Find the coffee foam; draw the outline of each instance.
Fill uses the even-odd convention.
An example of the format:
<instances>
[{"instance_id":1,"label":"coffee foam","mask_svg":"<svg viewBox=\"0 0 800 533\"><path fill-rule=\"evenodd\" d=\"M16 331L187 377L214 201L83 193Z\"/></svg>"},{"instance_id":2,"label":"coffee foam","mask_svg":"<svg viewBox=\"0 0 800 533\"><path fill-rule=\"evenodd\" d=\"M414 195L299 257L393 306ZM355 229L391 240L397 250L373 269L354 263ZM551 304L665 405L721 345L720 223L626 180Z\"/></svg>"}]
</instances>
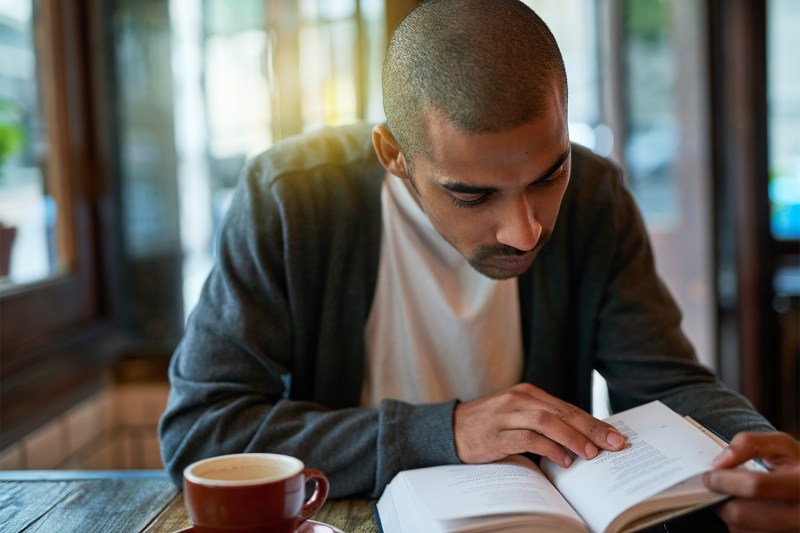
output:
<instances>
[{"instance_id":1,"label":"coffee foam","mask_svg":"<svg viewBox=\"0 0 800 533\"><path fill-rule=\"evenodd\" d=\"M304 464L296 458L277 454L235 454L206 459L187 468L186 477L194 482L202 484L244 485L259 483L267 483L289 478L301 472Z\"/></svg>"},{"instance_id":2,"label":"coffee foam","mask_svg":"<svg viewBox=\"0 0 800 533\"><path fill-rule=\"evenodd\" d=\"M211 464L205 469L201 469L195 470L194 474L201 478L216 480L230 480L241 481L248 480L271 481L289 477L298 471L293 465L287 464L273 464L246 464L215 467Z\"/></svg>"}]
</instances>

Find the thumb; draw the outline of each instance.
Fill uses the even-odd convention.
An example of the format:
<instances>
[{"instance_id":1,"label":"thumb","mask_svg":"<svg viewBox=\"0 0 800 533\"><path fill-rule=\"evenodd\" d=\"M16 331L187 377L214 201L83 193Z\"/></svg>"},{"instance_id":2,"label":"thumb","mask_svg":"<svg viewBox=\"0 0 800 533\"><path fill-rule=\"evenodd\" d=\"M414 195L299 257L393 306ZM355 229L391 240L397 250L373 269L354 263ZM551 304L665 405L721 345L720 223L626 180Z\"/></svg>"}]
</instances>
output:
<instances>
[{"instance_id":1,"label":"thumb","mask_svg":"<svg viewBox=\"0 0 800 533\"><path fill-rule=\"evenodd\" d=\"M800 447L789 434L776 432L764 433L743 432L736 435L732 440L729 447L722 451L714 460L712 464L714 468L731 468L739 465L751 459L763 459L770 467L800 463Z\"/></svg>"}]
</instances>

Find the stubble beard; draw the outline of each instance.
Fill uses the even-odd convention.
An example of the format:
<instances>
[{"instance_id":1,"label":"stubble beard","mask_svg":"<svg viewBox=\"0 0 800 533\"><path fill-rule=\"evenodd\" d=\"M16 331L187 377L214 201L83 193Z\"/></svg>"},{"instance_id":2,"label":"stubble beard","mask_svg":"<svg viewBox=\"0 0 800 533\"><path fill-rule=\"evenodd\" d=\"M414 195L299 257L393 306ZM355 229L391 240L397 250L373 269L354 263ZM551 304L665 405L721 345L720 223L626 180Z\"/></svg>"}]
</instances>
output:
<instances>
[{"instance_id":1,"label":"stubble beard","mask_svg":"<svg viewBox=\"0 0 800 533\"><path fill-rule=\"evenodd\" d=\"M533 249L526 251L519 250L513 247L499 243L490 246L486 245L478 248L472 256L467 259L471 267L483 275L496 280L503 280L518 277L529 270L541 250L551 238L551 231L544 231ZM515 268L514 264L507 268L492 264L492 261L499 262L506 258L513 264L515 258L526 263Z\"/></svg>"}]
</instances>

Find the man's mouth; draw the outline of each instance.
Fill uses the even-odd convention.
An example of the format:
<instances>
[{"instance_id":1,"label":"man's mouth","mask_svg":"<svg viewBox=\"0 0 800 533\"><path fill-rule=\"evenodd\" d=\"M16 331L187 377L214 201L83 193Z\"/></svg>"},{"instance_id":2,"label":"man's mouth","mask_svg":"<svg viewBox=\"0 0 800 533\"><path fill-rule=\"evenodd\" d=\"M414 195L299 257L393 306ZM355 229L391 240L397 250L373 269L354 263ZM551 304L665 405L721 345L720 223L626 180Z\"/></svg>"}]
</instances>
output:
<instances>
[{"instance_id":1,"label":"man's mouth","mask_svg":"<svg viewBox=\"0 0 800 533\"><path fill-rule=\"evenodd\" d=\"M494 279L505 279L519 276L530 268L539 252L549 239L549 233L545 233L540 238L539 242L531 249L527 251L522 251L506 245L499 244L489 247L484 247L477 252L471 262L475 269Z\"/></svg>"},{"instance_id":2,"label":"man's mouth","mask_svg":"<svg viewBox=\"0 0 800 533\"><path fill-rule=\"evenodd\" d=\"M513 269L523 266L528 265L535 254L535 250L531 250L522 254L508 255L500 255L488 258L491 261L504 266L508 268Z\"/></svg>"},{"instance_id":3,"label":"man's mouth","mask_svg":"<svg viewBox=\"0 0 800 533\"><path fill-rule=\"evenodd\" d=\"M537 252L536 248L521 254L508 254L484 255L479 259L471 261L474 268L485 275L493 279L507 279L519 276L529 269L533 262Z\"/></svg>"}]
</instances>

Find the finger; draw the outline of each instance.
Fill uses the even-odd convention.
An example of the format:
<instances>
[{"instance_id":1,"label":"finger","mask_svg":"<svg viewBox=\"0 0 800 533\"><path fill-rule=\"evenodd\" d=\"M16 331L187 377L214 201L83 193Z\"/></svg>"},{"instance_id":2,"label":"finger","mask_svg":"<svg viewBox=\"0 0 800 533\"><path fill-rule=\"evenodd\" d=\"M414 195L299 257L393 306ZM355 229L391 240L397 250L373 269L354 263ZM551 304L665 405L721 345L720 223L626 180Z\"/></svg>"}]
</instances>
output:
<instances>
[{"instance_id":1,"label":"finger","mask_svg":"<svg viewBox=\"0 0 800 533\"><path fill-rule=\"evenodd\" d=\"M735 499L726 503L715 510L716 514L729 526L730 531L796 531L800 523L800 508L797 504L791 505L777 503L749 500Z\"/></svg>"},{"instance_id":2,"label":"finger","mask_svg":"<svg viewBox=\"0 0 800 533\"><path fill-rule=\"evenodd\" d=\"M457 405L454 414L454 442L459 458L466 463L479 463L495 461L511 454L529 452L550 457L558 464L563 465L567 464L567 450L544 436L531 431L529 425L524 423L525 417L520 415L526 405L530 404L531 398L517 390L511 390L503 393Z\"/></svg>"},{"instance_id":3,"label":"finger","mask_svg":"<svg viewBox=\"0 0 800 533\"><path fill-rule=\"evenodd\" d=\"M800 502L800 477L797 470L793 470L774 472L758 472L746 470L732 470L715 470L704 473L703 482L710 490L744 498L777 500L787 502Z\"/></svg>"},{"instance_id":4,"label":"finger","mask_svg":"<svg viewBox=\"0 0 800 533\"><path fill-rule=\"evenodd\" d=\"M565 468L570 466L573 460L569 453L562 445L535 431L518 429L502 431L498 438L498 445L504 455L508 455L524 453L533 453L549 459L560 466Z\"/></svg>"},{"instance_id":5,"label":"finger","mask_svg":"<svg viewBox=\"0 0 800 533\"><path fill-rule=\"evenodd\" d=\"M585 435L546 409L535 409L535 410L516 412L510 416L509 424L515 428L533 431L542 435L548 439L557 443L576 454L586 459L591 459L599 453L598 447Z\"/></svg>"},{"instance_id":6,"label":"finger","mask_svg":"<svg viewBox=\"0 0 800 533\"><path fill-rule=\"evenodd\" d=\"M764 433L743 432L736 435L732 440L729 447L716 457L712 465L716 468L729 468L743 463L748 460L755 458L764 459L771 465L775 466L800 463L800 447L792 437L785 433L774 432Z\"/></svg>"},{"instance_id":7,"label":"finger","mask_svg":"<svg viewBox=\"0 0 800 533\"><path fill-rule=\"evenodd\" d=\"M569 404L563 404L552 407L551 412L560 420L571 427L574 428L589 439L598 447L609 450L619 450L625 445L625 438L619 430L612 425L598 419L578 408ZM593 453L588 458L592 458L597 453ZM586 457L581 452L579 455Z\"/></svg>"},{"instance_id":8,"label":"finger","mask_svg":"<svg viewBox=\"0 0 800 533\"><path fill-rule=\"evenodd\" d=\"M583 410L569 403L565 402L530 384L522 384L517 387L517 390L529 396L533 401L531 409L544 409L556 418L576 430L591 441L596 446L604 449L613 450L621 449L625 443L625 438L617 428L612 425L600 420ZM586 456L585 445L576 442L574 446L569 446L575 453L583 457L592 458L596 453Z\"/></svg>"}]
</instances>

